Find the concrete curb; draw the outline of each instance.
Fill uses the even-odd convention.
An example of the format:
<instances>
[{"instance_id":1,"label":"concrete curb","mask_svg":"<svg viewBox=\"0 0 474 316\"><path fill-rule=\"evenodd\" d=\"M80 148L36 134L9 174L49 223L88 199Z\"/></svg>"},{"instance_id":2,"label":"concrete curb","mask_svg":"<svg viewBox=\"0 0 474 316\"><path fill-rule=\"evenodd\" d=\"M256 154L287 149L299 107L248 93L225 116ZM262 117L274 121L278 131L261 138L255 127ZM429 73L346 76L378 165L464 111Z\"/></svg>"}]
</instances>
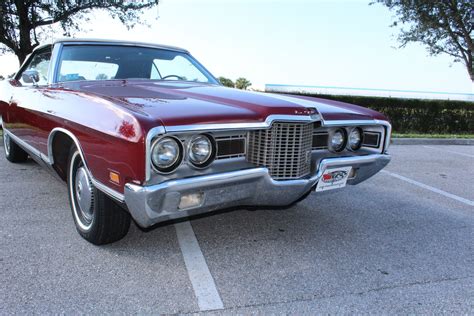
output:
<instances>
[{"instance_id":1,"label":"concrete curb","mask_svg":"<svg viewBox=\"0 0 474 316\"><path fill-rule=\"evenodd\" d=\"M474 139L472 138L467 139L453 138L392 138L391 144L396 145L470 145L474 145Z\"/></svg>"}]
</instances>

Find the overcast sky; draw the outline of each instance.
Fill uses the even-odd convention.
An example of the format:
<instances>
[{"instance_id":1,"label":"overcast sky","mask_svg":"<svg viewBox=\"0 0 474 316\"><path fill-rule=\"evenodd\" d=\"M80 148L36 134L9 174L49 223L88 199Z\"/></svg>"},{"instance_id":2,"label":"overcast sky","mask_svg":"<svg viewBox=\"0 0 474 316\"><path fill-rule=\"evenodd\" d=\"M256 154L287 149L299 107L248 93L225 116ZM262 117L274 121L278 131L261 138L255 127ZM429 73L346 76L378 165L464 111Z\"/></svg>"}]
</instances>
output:
<instances>
[{"instance_id":1,"label":"overcast sky","mask_svg":"<svg viewBox=\"0 0 474 316\"><path fill-rule=\"evenodd\" d=\"M472 84L463 65L452 61L448 56L429 57L425 48L415 43L403 49L396 49L396 29L388 27L392 21L392 13L380 5L367 5L371 1L347 0L326 1L296 0L279 1L270 0L162 0L159 8L148 11L144 18L151 27L140 26L128 31L117 21L113 20L103 13L94 14L85 31L75 34L76 37L86 37L137 40L179 46L187 49L216 76L224 76L234 79L241 76L248 78L257 88L267 84L318 85L352 87L472 93ZM13 56L0 56L0 74L8 74L16 71L18 64Z\"/></svg>"}]
</instances>

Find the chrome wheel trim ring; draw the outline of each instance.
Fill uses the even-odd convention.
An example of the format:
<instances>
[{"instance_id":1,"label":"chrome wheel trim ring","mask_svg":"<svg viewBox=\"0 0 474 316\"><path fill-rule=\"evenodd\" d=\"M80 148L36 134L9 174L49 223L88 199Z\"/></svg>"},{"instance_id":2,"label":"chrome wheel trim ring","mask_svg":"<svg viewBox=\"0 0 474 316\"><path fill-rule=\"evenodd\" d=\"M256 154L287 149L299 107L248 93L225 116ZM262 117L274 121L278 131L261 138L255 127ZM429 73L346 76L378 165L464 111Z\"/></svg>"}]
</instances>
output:
<instances>
[{"instance_id":1,"label":"chrome wheel trim ring","mask_svg":"<svg viewBox=\"0 0 474 316\"><path fill-rule=\"evenodd\" d=\"M71 159L70 178L69 188L71 196L73 212L77 225L84 231L88 231L92 226L94 218L94 201L93 186L86 169L82 164L79 152L76 152ZM79 166L74 173L75 166Z\"/></svg>"},{"instance_id":2,"label":"chrome wheel trim ring","mask_svg":"<svg viewBox=\"0 0 474 316\"><path fill-rule=\"evenodd\" d=\"M9 147L11 146L10 143L10 137L4 130L3 138L4 142L4 146L5 150L7 156L9 156L11 148Z\"/></svg>"}]
</instances>

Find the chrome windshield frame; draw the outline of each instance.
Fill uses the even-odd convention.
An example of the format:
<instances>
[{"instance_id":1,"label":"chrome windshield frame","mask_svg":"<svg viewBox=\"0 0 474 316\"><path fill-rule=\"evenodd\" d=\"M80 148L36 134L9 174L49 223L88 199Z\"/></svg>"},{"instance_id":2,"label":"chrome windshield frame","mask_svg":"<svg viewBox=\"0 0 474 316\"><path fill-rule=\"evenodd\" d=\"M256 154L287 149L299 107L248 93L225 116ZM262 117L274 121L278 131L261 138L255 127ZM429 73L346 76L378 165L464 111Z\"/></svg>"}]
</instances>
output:
<instances>
[{"instance_id":1,"label":"chrome windshield frame","mask_svg":"<svg viewBox=\"0 0 474 316\"><path fill-rule=\"evenodd\" d=\"M191 54L186 50L170 46L166 46L136 42L102 41L92 41L82 40L80 41L67 40L56 42L53 46L52 62L54 60L50 68L49 84L55 84L63 82L58 80L59 76L59 70L61 61L61 57L64 47L75 46L102 46L131 47L162 50L165 50L182 54L187 55L194 67L208 79L215 81L216 82L201 82L199 83L207 84L220 85L219 80L208 70ZM90 81L88 80L73 80L76 81ZM123 79L115 79L118 80L123 81ZM154 80L152 79L143 79L146 80Z\"/></svg>"}]
</instances>

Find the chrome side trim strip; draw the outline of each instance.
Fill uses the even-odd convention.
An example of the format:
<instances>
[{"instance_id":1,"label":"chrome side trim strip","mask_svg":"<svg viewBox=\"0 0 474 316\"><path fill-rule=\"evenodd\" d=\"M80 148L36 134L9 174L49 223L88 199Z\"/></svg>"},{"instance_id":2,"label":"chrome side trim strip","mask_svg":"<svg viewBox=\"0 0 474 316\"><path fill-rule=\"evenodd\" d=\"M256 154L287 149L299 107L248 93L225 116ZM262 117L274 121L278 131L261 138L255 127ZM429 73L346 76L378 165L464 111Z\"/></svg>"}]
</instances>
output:
<instances>
[{"instance_id":1,"label":"chrome side trim strip","mask_svg":"<svg viewBox=\"0 0 474 316\"><path fill-rule=\"evenodd\" d=\"M36 156L38 158L40 158L46 162L47 163L49 163L49 159L38 150L21 139L12 133L3 126L3 132L9 135L10 138L18 145L23 149L28 152L28 154ZM46 160L43 159L44 157Z\"/></svg>"},{"instance_id":2,"label":"chrome side trim strip","mask_svg":"<svg viewBox=\"0 0 474 316\"><path fill-rule=\"evenodd\" d=\"M125 200L124 195L108 187L93 177L91 175L91 180L94 186L104 193L108 195L113 198L119 202L124 203Z\"/></svg>"},{"instance_id":3,"label":"chrome side trim strip","mask_svg":"<svg viewBox=\"0 0 474 316\"><path fill-rule=\"evenodd\" d=\"M81 157L87 172L94 186L101 191L112 197L120 202L124 202L124 195L110 188L96 179L92 174L88 166L80 143L75 135L71 132L63 128L54 128L50 133L48 139L48 159L51 166L54 164L54 160L52 148L52 144L54 137L55 133L61 132L69 136L74 142L79 151Z\"/></svg>"},{"instance_id":4,"label":"chrome side trim strip","mask_svg":"<svg viewBox=\"0 0 474 316\"><path fill-rule=\"evenodd\" d=\"M69 131L63 128L56 128L52 130L48 138L48 157L35 148L16 136L8 130L2 124L3 132L8 134L16 143L31 155L33 155L40 159L50 166L54 165L54 159L52 151L52 142L54 138L54 134L58 132L62 132L68 135L74 142L79 150L80 154L92 183L101 191L120 202L124 202L124 195L110 188L101 182L94 178L87 165L83 151L77 138Z\"/></svg>"}]
</instances>

